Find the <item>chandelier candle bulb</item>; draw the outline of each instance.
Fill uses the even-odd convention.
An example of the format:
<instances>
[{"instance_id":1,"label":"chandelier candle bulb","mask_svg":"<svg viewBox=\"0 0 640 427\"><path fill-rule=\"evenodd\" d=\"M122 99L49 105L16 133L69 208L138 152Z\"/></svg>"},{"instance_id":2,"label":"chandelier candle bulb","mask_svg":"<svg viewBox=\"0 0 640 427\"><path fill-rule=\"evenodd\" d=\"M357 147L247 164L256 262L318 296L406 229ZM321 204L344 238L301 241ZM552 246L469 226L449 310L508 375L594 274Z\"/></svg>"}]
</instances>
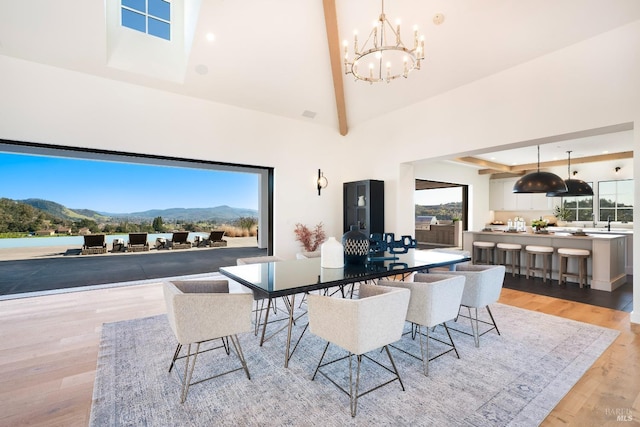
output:
<instances>
[{"instance_id":1,"label":"chandelier candle bulb","mask_svg":"<svg viewBox=\"0 0 640 427\"><path fill-rule=\"evenodd\" d=\"M354 55L348 55L346 50L344 60L346 69L345 74L353 74L356 80L362 80L370 83L389 82L401 77L408 78L409 73L416 69L420 69L420 63L424 58L424 39L419 32L417 25L413 26L413 44L405 45L402 40L401 31L403 27L399 18L392 24L385 13L384 6L384 1L382 1L382 10L378 18L374 23L368 36L359 48L354 31ZM358 61L367 56L366 64L374 64L369 69L369 73L363 70L358 72L356 65ZM386 63L386 73L384 67Z\"/></svg>"}]
</instances>

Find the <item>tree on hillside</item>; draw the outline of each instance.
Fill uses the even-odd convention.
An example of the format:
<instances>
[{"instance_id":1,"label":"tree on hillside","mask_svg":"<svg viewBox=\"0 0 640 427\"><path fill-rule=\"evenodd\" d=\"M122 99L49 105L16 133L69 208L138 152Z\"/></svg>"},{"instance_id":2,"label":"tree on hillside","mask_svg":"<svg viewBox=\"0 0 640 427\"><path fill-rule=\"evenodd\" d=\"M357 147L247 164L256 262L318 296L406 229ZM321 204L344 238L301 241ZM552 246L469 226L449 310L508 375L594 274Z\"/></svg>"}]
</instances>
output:
<instances>
[{"instance_id":1,"label":"tree on hillside","mask_svg":"<svg viewBox=\"0 0 640 427\"><path fill-rule=\"evenodd\" d=\"M257 224L257 219L253 217L240 217L236 222L238 226L242 229L247 229L245 230L250 231L253 226Z\"/></svg>"},{"instance_id":2,"label":"tree on hillside","mask_svg":"<svg viewBox=\"0 0 640 427\"><path fill-rule=\"evenodd\" d=\"M159 216L153 219L152 227L154 231L158 232L162 232L164 231L164 227L163 220L161 216Z\"/></svg>"}]
</instances>

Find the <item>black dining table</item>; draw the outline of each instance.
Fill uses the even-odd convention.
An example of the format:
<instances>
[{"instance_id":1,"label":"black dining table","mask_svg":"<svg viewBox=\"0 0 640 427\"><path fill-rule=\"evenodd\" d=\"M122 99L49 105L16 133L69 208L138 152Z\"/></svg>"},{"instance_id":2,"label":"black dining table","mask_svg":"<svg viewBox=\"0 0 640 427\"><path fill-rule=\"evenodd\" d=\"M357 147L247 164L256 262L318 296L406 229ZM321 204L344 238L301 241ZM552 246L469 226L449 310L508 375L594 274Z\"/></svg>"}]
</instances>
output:
<instances>
[{"instance_id":1,"label":"black dining table","mask_svg":"<svg viewBox=\"0 0 640 427\"><path fill-rule=\"evenodd\" d=\"M321 257L297 260L289 260L223 267L219 268L220 273L255 292L259 298L268 299L270 308L273 299L281 297L286 298L289 315L288 324L279 330L287 329L287 339L285 351L285 367L287 367L291 356L291 333L295 321L294 312L296 294L326 289L338 286L342 289L346 286L359 282L374 281L381 278L396 277L403 279L414 272L428 272L431 268L442 267L453 268L454 264L471 261L469 257L461 254L422 250L409 249L407 253L395 254L385 253L380 256L370 256L364 263L355 265L347 264L341 268L322 268ZM265 341L264 337L265 329L263 328L261 344Z\"/></svg>"}]
</instances>

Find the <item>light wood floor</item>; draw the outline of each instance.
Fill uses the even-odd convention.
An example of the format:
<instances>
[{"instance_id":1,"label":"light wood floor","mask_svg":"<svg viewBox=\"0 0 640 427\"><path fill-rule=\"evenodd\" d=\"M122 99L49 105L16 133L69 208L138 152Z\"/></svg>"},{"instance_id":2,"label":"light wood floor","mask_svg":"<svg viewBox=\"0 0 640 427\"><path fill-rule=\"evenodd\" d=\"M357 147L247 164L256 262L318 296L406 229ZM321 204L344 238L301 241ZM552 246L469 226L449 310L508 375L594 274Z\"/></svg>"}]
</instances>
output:
<instances>
[{"instance_id":1,"label":"light wood floor","mask_svg":"<svg viewBox=\"0 0 640 427\"><path fill-rule=\"evenodd\" d=\"M147 285L78 292L14 300L0 301L0 426L84 426L88 424L102 323L155 315L165 311L160 284ZM511 290L503 289L501 302L516 306L619 330L621 334L617 339L545 420L544 425L607 426L640 425L640 325L630 325L628 313ZM616 422L616 414L633 416L633 422Z\"/></svg>"}]
</instances>

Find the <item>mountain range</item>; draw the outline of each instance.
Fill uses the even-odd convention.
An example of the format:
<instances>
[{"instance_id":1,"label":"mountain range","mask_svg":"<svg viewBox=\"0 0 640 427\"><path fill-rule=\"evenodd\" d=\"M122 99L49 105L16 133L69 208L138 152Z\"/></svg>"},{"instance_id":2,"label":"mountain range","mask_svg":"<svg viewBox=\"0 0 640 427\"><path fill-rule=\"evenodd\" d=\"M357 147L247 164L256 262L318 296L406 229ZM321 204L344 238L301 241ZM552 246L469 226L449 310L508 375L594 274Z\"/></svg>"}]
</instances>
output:
<instances>
[{"instance_id":1,"label":"mountain range","mask_svg":"<svg viewBox=\"0 0 640 427\"><path fill-rule=\"evenodd\" d=\"M100 212L88 209L80 208L69 208L58 203L51 201L40 199L26 199L17 201L26 204L62 219L76 221L83 219L89 219L100 223L119 219L131 221L136 220L152 221L155 217L162 217L164 221L176 221L176 220L193 222L202 221L217 221L222 222L235 220L241 217L258 217L258 211L253 209L240 208L236 208L225 205L208 208L185 208L153 209L141 212L119 213Z\"/></svg>"}]
</instances>

